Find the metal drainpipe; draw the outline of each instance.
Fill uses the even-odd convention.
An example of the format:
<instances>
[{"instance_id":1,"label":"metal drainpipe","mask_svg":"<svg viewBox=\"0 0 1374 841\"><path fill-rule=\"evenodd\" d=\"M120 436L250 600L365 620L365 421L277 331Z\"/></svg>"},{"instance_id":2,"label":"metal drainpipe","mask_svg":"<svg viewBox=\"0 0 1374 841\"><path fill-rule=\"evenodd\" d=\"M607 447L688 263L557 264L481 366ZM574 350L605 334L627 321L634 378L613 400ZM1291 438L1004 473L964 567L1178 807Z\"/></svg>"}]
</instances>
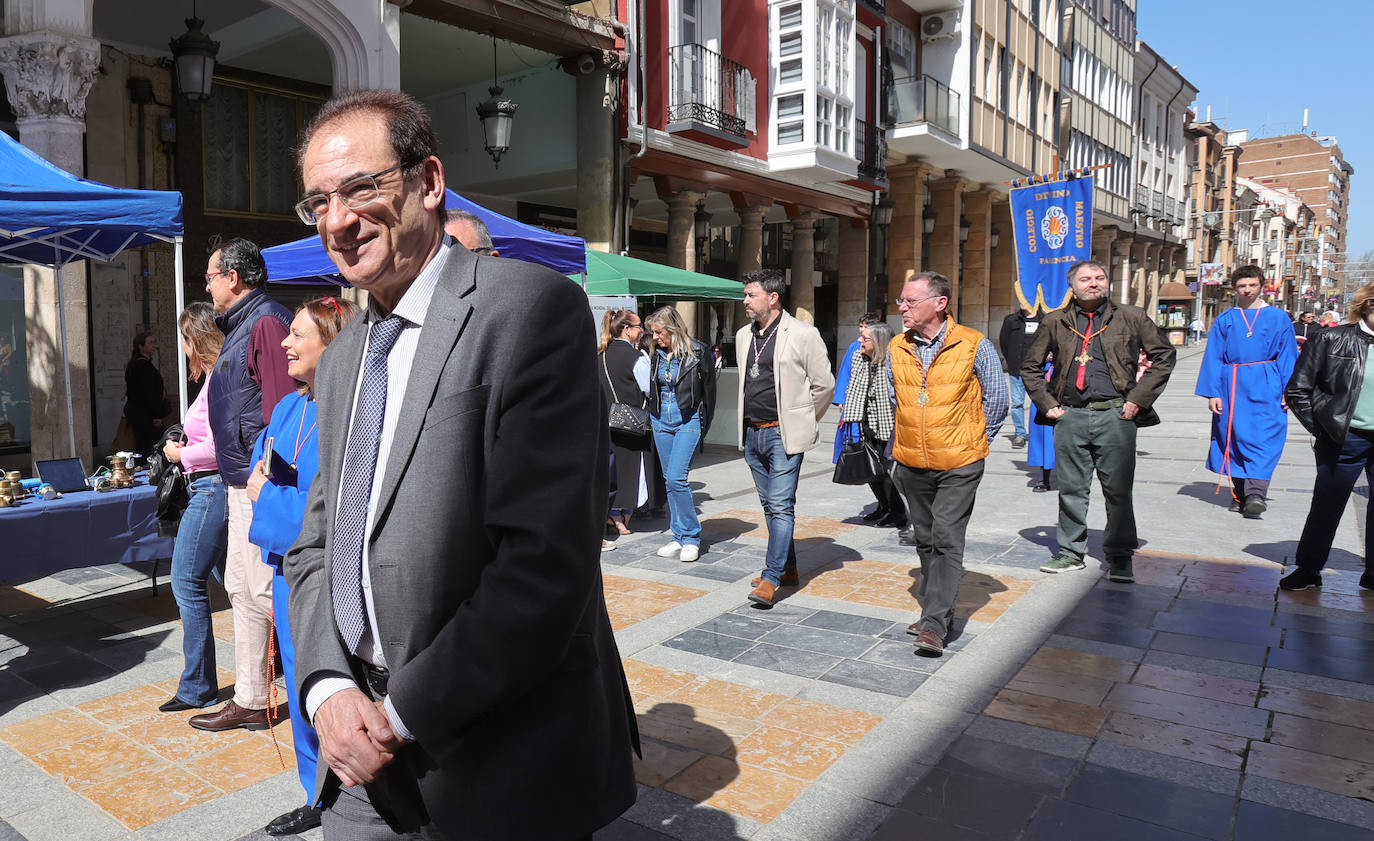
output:
<instances>
[{"instance_id":1,"label":"metal drainpipe","mask_svg":"<svg viewBox=\"0 0 1374 841\"><path fill-rule=\"evenodd\" d=\"M637 98L636 107L637 121L641 131L641 145L638 151L625 160L622 170L622 180L621 211L623 222L622 254L628 255L632 225L629 209L629 204L631 184L630 177L633 164L648 152L648 129L644 114L644 104L645 96L644 51L642 47L642 35L645 4L644 0L636 0L636 13L633 25L627 28L626 39L633 52L633 64L630 72L637 72L636 86Z\"/></svg>"}]
</instances>

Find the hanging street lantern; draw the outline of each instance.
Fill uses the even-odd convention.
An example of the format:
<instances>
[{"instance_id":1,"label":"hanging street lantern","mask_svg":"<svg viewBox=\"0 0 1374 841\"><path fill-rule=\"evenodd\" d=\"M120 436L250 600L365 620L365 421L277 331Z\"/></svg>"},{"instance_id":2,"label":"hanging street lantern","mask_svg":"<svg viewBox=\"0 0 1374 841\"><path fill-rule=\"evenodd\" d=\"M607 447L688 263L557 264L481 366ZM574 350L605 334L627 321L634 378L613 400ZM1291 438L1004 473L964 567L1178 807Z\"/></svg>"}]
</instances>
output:
<instances>
[{"instance_id":1,"label":"hanging street lantern","mask_svg":"<svg viewBox=\"0 0 1374 841\"><path fill-rule=\"evenodd\" d=\"M177 70L175 80L177 92L193 105L210 98L217 53L220 45L203 32L204 21L195 16L195 7L193 3L193 16L184 20L188 31L168 43Z\"/></svg>"},{"instance_id":2,"label":"hanging street lantern","mask_svg":"<svg viewBox=\"0 0 1374 841\"><path fill-rule=\"evenodd\" d=\"M476 106L476 112L482 124L485 138L485 149L491 156L497 169L503 155L509 150L513 126L513 118L518 107L517 103L503 95L503 88L499 85L496 63L496 39L492 32L493 54L493 84L489 89L490 98Z\"/></svg>"}]
</instances>

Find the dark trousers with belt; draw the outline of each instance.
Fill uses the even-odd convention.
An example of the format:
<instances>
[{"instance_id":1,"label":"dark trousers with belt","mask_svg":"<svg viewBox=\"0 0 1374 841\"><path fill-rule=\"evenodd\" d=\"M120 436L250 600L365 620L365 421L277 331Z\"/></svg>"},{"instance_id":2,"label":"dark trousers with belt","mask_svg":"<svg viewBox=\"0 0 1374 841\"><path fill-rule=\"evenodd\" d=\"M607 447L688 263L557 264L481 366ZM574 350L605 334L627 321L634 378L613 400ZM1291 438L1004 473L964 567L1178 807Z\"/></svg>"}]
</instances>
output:
<instances>
[{"instance_id":1,"label":"dark trousers with belt","mask_svg":"<svg viewBox=\"0 0 1374 841\"><path fill-rule=\"evenodd\" d=\"M949 470L935 470L912 468L898 462L893 467L893 481L906 499L910 522L914 529L917 552L921 561L922 577L918 593L922 609L920 628L934 631L942 640L948 636L964 571L963 562L967 528L985 465L982 459L972 464Z\"/></svg>"},{"instance_id":2,"label":"dark trousers with belt","mask_svg":"<svg viewBox=\"0 0 1374 841\"><path fill-rule=\"evenodd\" d=\"M1055 425L1054 441L1059 487L1058 543L1060 556L1083 561L1087 551L1087 518L1093 474L1098 476L1105 502L1107 523L1103 538L1103 550L1107 560L1130 560L1138 544L1133 497L1137 428L1134 422L1123 418L1118 404L1101 408L1067 408Z\"/></svg>"},{"instance_id":3,"label":"dark trousers with belt","mask_svg":"<svg viewBox=\"0 0 1374 841\"><path fill-rule=\"evenodd\" d=\"M1316 475L1309 513L1295 555L1296 565L1301 568L1316 571L1324 567L1342 516L1357 478L1363 471L1368 482L1374 487L1374 431L1350 428L1343 444L1337 444L1324 436L1319 436L1314 443ZM1365 561L1367 570L1374 555L1374 532L1365 527ZM1374 514L1374 496L1370 497L1366 510L1366 524L1370 514Z\"/></svg>"}]
</instances>

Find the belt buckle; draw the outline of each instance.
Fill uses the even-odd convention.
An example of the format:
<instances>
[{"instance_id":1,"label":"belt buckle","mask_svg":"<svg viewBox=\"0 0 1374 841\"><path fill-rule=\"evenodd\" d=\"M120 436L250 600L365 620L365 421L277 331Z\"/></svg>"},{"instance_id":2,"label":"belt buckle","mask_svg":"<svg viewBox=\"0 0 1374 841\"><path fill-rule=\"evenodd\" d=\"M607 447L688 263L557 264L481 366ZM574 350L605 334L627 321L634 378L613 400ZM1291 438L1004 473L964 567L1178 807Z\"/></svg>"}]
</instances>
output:
<instances>
[{"instance_id":1,"label":"belt buckle","mask_svg":"<svg viewBox=\"0 0 1374 841\"><path fill-rule=\"evenodd\" d=\"M369 664L364 664L364 673L369 686L378 696L385 697L387 693L389 677L389 670Z\"/></svg>"}]
</instances>

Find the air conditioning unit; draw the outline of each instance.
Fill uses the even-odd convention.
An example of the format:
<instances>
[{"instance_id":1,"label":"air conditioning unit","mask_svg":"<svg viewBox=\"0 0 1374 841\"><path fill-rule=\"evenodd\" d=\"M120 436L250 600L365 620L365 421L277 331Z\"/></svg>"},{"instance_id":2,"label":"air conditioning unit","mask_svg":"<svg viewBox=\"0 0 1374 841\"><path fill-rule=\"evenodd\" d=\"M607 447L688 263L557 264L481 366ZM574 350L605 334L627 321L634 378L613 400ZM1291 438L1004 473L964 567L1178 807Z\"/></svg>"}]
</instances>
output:
<instances>
[{"instance_id":1,"label":"air conditioning unit","mask_svg":"<svg viewBox=\"0 0 1374 841\"><path fill-rule=\"evenodd\" d=\"M932 13L923 17L920 24L921 37L923 41L930 41L958 35L961 10L957 9L952 9L945 11Z\"/></svg>"}]
</instances>

